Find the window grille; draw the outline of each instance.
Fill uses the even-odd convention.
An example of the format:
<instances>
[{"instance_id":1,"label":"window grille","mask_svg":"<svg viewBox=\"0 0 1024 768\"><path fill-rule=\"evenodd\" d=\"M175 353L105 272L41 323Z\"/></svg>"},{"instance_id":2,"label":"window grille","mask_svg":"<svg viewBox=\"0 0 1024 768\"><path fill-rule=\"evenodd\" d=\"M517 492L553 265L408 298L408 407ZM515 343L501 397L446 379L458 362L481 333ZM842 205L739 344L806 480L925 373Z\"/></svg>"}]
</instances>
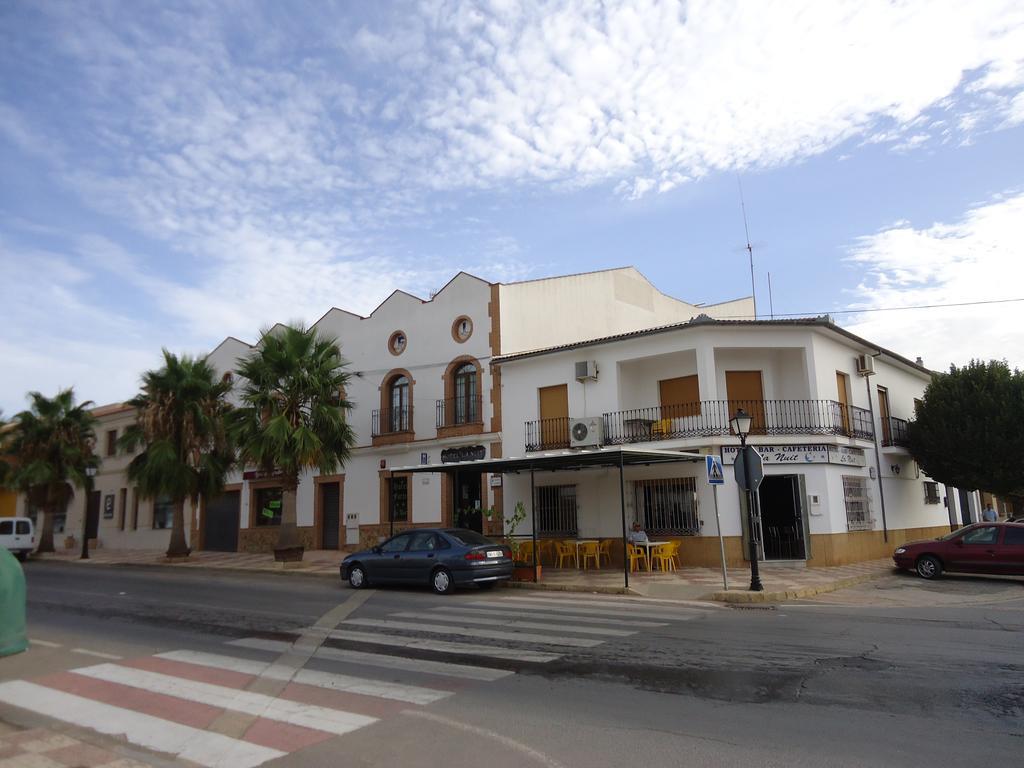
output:
<instances>
[{"instance_id":1,"label":"window grille","mask_svg":"<svg viewBox=\"0 0 1024 768\"><path fill-rule=\"evenodd\" d=\"M866 479L859 476L843 476L844 497L847 517L848 530L854 531L859 530L872 530L874 521L871 516L870 501Z\"/></svg>"},{"instance_id":2,"label":"window grille","mask_svg":"<svg viewBox=\"0 0 1024 768\"><path fill-rule=\"evenodd\" d=\"M153 512L153 529L169 529L173 526L174 503L169 497L161 496L154 501Z\"/></svg>"},{"instance_id":3,"label":"window grille","mask_svg":"<svg viewBox=\"0 0 1024 768\"><path fill-rule=\"evenodd\" d=\"M937 482L929 481L925 481L924 484L925 504L938 504L940 501L940 496Z\"/></svg>"},{"instance_id":4,"label":"window grille","mask_svg":"<svg viewBox=\"0 0 1024 768\"><path fill-rule=\"evenodd\" d=\"M636 510L642 526L648 534L698 535L700 528L695 478L688 477L635 481Z\"/></svg>"},{"instance_id":5,"label":"window grille","mask_svg":"<svg viewBox=\"0 0 1024 768\"><path fill-rule=\"evenodd\" d=\"M558 486L542 486L536 488L536 505L537 531L538 535L577 536L578 531L577 522L577 514L576 485L560 485Z\"/></svg>"}]
</instances>

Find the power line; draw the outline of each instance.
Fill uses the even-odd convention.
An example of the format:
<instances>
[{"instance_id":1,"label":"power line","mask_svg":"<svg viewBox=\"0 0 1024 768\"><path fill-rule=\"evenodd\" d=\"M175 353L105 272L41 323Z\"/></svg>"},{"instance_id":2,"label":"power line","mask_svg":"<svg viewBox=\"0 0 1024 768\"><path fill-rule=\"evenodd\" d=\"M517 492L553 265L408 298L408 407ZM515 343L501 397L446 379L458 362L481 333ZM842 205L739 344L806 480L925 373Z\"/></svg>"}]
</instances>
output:
<instances>
[{"instance_id":1,"label":"power line","mask_svg":"<svg viewBox=\"0 0 1024 768\"><path fill-rule=\"evenodd\" d=\"M881 312L961 307L1024 302L1024 297L1004 299L940 304L919 305L898 307L887 307L836 309L813 312L783 313L774 313L775 317L812 317L825 315L848 314L856 314L872 312ZM746 319L747 315L733 316L724 319Z\"/></svg>"}]
</instances>

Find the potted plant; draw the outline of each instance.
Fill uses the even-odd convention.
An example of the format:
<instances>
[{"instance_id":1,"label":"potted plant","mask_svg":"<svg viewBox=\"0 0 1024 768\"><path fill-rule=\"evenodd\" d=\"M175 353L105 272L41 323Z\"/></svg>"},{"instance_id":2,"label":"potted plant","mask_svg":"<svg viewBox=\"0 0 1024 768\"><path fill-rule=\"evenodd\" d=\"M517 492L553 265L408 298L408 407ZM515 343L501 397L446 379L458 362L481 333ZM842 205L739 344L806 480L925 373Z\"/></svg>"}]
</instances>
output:
<instances>
[{"instance_id":1,"label":"potted plant","mask_svg":"<svg viewBox=\"0 0 1024 768\"><path fill-rule=\"evenodd\" d=\"M539 581L541 577L542 567L539 563L535 563L524 559L520 542L514 538L516 528L526 517L525 507L522 501L517 501L512 515L506 518L506 530L512 552L514 569L512 578L517 581Z\"/></svg>"}]
</instances>

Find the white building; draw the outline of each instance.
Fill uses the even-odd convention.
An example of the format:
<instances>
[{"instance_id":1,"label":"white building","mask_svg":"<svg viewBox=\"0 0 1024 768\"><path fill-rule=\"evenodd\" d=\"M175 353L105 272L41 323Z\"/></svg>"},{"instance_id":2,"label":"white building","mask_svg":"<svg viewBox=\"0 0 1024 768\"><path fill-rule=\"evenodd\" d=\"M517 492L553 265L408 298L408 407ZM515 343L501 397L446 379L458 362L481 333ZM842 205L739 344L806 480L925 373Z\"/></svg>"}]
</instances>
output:
<instances>
[{"instance_id":1,"label":"white building","mask_svg":"<svg viewBox=\"0 0 1024 768\"><path fill-rule=\"evenodd\" d=\"M714 454L724 459L726 484L718 489L717 504L728 562L739 565L747 555L746 502L731 474L738 438L730 434L729 419L740 407L755 418L750 440L764 457L764 478L759 490L761 551L766 560L806 561L810 565L831 565L887 556L899 542L947 533L959 504L977 505L977 494L958 494L923 475L905 448L906 424L931 375L920 365L838 328L827 318L771 321L716 320L704 315L691 321L502 355L491 361L502 381L503 441L506 456L528 456L575 447L621 445ZM626 468L626 522L639 521L651 537L681 540L683 564L716 565L720 559L714 495L701 462ZM585 471L536 475L538 536L623 537L618 471ZM530 500L529 478L521 474L504 476L505 504ZM963 521L976 520L976 511L964 510Z\"/></svg>"}]
</instances>

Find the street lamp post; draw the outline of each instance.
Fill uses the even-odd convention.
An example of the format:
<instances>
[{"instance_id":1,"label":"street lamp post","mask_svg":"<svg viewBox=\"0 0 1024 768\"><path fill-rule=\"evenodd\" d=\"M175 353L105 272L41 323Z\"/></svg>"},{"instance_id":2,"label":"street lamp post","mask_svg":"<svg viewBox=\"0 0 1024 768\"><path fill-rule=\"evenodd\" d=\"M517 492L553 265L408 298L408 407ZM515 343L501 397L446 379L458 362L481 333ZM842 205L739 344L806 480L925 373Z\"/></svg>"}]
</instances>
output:
<instances>
[{"instance_id":1,"label":"street lamp post","mask_svg":"<svg viewBox=\"0 0 1024 768\"><path fill-rule=\"evenodd\" d=\"M89 466L84 470L87 477L85 488L85 508L83 526L83 534L82 549L80 559L89 559L88 543L89 523L89 510L91 497L93 489L93 479L97 472L96 467Z\"/></svg>"},{"instance_id":2,"label":"street lamp post","mask_svg":"<svg viewBox=\"0 0 1024 768\"><path fill-rule=\"evenodd\" d=\"M756 536L756 520L754 510L754 496L750 473L752 448L746 444L746 437L750 430L753 418L742 409L738 409L735 416L730 421L731 428L738 434L741 443L740 450L743 460L743 470L745 491L747 495L749 542L749 556L751 567L751 579L749 591L763 591L763 586L760 580Z\"/></svg>"}]
</instances>

